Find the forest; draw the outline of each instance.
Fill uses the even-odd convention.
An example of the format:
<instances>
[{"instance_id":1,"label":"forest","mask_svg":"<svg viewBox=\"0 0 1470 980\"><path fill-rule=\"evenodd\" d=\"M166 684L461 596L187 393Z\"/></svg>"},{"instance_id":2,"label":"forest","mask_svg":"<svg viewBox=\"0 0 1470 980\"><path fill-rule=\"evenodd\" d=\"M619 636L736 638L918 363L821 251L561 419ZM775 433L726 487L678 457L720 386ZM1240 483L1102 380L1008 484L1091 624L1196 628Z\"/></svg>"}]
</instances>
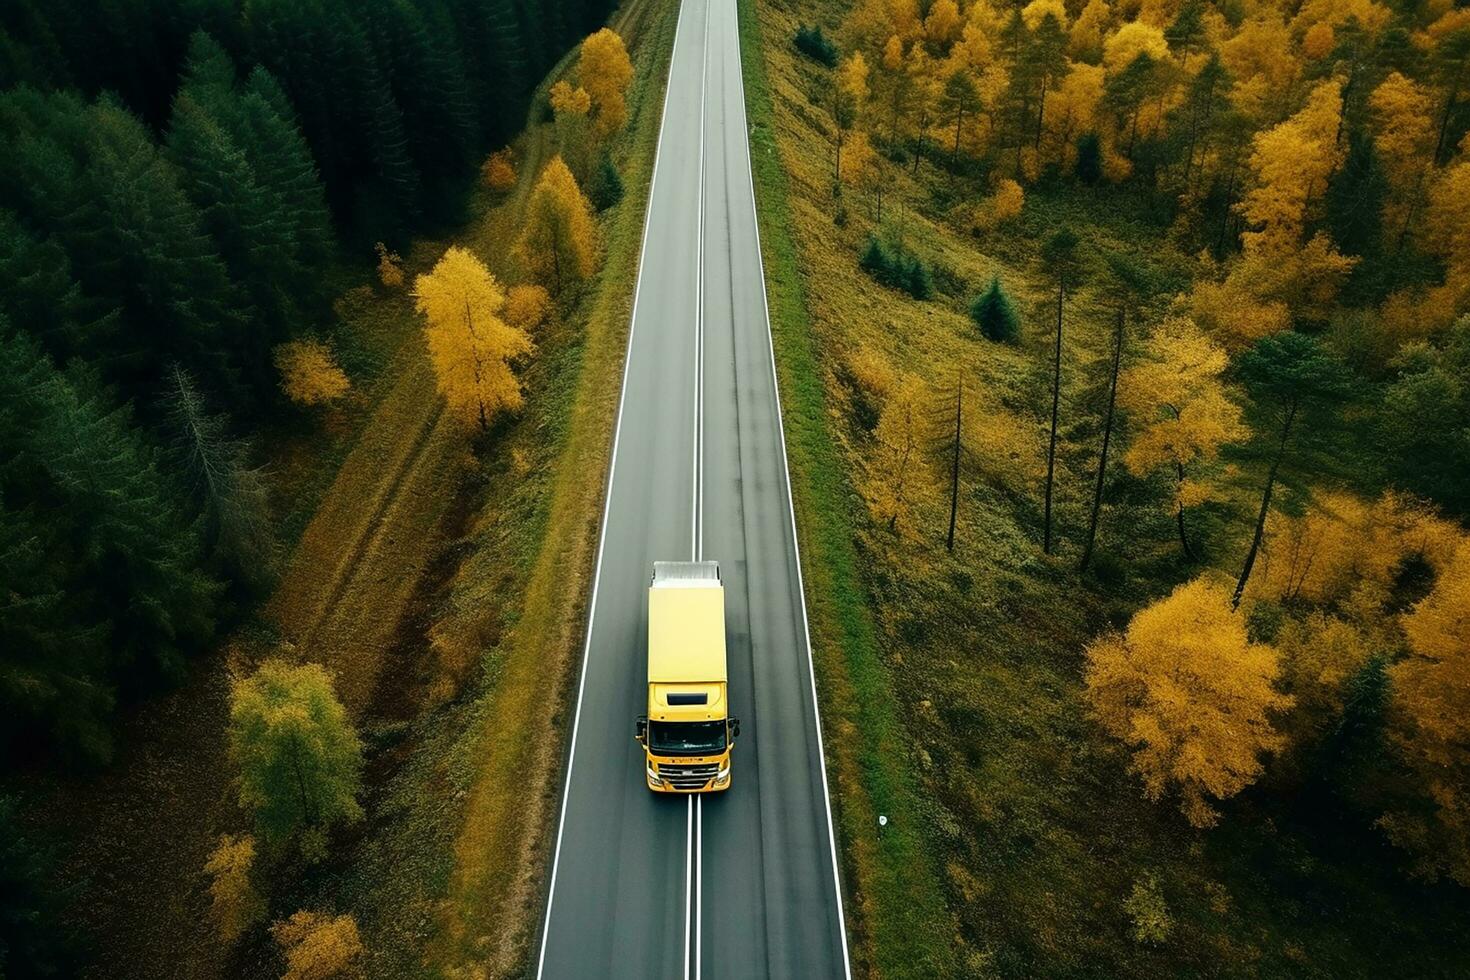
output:
<instances>
[{"instance_id":1,"label":"forest","mask_svg":"<svg viewBox=\"0 0 1470 980\"><path fill-rule=\"evenodd\" d=\"M70 976L99 952L97 936L82 935L73 903L111 901L75 863L109 838L66 800L45 819L44 786L149 786L124 732L223 672L224 718L197 704L211 739L185 752L188 765L229 771L239 833L221 834L190 872L209 881L205 915L225 951L250 929L258 950L227 972L269 972L277 946L291 976L316 976L313 956L346 965L363 951L353 916L275 908L268 878L284 883L326 859L339 828L360 823L376 745L357 691L372 681L283 641L279 597L322 575L300 552L314 543L310 512L393 381L390 368L427 346L428 407L446 406L440 460L464 449L484 454L524 402L534 331L559 312L574 323L600 256L596 213L579 183L606 209L623 194L610 146L626 121L631 66L621 36L603 27L612 5L590 0L403 0L391 3L137 0L103 4L18 0L0 14L0 529L0 974ZM541 86L548 69L565 64L572 101L547 151L521 160L511 148L530 116L553 123ZM453 234L497 208L511 211L510 239L423 253L419 240ZM195 842L123 841L150 868L167 846L192 855ZM446 514L427 511L426 563ZM471 478L463 465L441 480L445 497ZM233 653L242 643L267 650L243 670ZM379 608L388 642L399 628L399 612ZM104 949L107 973L137 949ZM372 516L371 503L345 492L342 505ZM178 885L184 903L196 892L193 877Z\"/></svg>"},{"instance_id":2,"label":"forest","mask_svg":"<svg viewBox=\"0 0 1470 980\"><path fill-rule=\"evenodd\" d=\"M798 422L824 432L792 446L793 468L810 472L805 518L822 540L834 608L813 630L846 650L825 660L842 723L866 735L835 762L867 964L887 975L1451 975L1466 969L1455 926L1469 906L1470 650L1470 495L1470 11L1448 1L1276 3L1271 0L866 0L856 3L751 3L745 24L765 48L753 136L780 151L782 166L761 176L775 327ZM892 822L879 844L865 830L881 812ZM808 395L804 371L821 374L821 395Z\"/></svg>"}]
</instances>

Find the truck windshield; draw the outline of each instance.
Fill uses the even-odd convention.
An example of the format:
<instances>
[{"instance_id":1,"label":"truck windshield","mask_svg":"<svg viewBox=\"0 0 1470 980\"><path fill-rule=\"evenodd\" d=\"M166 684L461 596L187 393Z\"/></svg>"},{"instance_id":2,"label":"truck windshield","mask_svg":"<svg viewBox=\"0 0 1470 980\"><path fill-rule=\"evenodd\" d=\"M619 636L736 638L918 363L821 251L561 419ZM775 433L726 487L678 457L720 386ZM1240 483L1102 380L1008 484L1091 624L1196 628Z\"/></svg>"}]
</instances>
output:
<instances>
[{"instance_id":1,"label":"truck windshield","mask_svg":"<svg viewBox=\"0 0 1470 980\"><path fill-rule=\"evenodd\" d=\"M649 725L649 747L651 752L658 755L709 755L723 752L726 744L726 723L722 721L680 722L667 722L651 721Z\"/></svg>"}]
</instances>

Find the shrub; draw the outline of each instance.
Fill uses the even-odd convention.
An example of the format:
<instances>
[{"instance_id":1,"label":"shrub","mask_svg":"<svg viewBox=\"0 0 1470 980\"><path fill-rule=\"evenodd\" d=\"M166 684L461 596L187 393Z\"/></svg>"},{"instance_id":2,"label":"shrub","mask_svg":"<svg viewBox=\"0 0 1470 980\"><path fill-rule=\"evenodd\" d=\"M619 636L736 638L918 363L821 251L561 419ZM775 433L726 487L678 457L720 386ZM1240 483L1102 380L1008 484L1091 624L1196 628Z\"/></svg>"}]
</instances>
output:
<instances>
[{"instance_id":1,"label":"shrub","mask_svg":"<svg viewBox=\"0 0 1470 980\"><path fill-rule=\"evenodd\" d=\"M250 879L256 854L254 837L247 835L239 836L223 835L205 865L204 871L210 876L211 909L222 940L231 945L252 925L262 917L265 911L264 903Z\"/></svg>"},{"instance_id":2,"label":"shrub","mask_svg":"<svg viewBox=\"0 0 1470 980\"><path fill-rule=\"evenodd\" d=\"M884 243L875 237L870 235L859 261L860 268L881 284L907 292L916 299L927 300L933 296L933 280L929 267L901 245Z\"/></svg>"},{"instance_id":3,"label":"shrub","mask_svg":"<svg viewBox=\"0 0 1470 980\"><path fill-rule=\"evenodd\" d=\"M988 288L973 300L970 309L970 314L983 336L992 341L1010 343L1018 338L1020 330L1020 321L1011 300L997 278L993 276Z\"/></svg>"},{"instance_id":4,"label":"shrub","mask_svg":"<svg viewBox=\"0 0 1470 980\"><path fill-rule=\"evenodd\" d=\"M803 24L798 26L794 40L796 48L804 55L830 68L836 67L839 59L839 53L835 44L827 38L819 26L807 26Z\"/></svg>"},{"instance_id":5,"label":"shrub","mask_svg":"<svg viewBox=\"0 0 1470 980\"><path fill-rule=\"evenodd\" d=\"M493 191L500 192L508 191L515 185L517 178L509 148L493 152L483 164L481 170L482 180L486 187Z\"/></svg>"},{"instance_id":6,"label":"shrub","mask_svg":"<svg viewBox=\"0 0 1470 980\"><path fill-rule=\"evenodd\" d=\"M307 407L333 402L345 394L350 387L349 379L337 364L330 348L319 340L304 339L290 341L275 348L274 355L275 364L281 376L281 386L284 393L293 403Z\"/></svg>"},{"instance_id":7,"label":"shrub","mask_svg":"<svg viewBox=\"0 0 1470 980\"><path fill-rule=\"evenodd\" d=\"M603 152L589 186L589 196L593 205L600 213L620 202L624 194L624 186L619 173L609 154Z\"/></svg>"},{"instance_id":8,"label":"shrub","mask_svg":"<svg viewBox=\"0 0 1470 980\"><path fill-rule=\"evenodd\" d=\"M282 980L327 980L347 974L361 956L363 949L357 925L352 915L333 916L303 910L295 913L289 919L275 924L271 931L286 960L287 968Z\"/></svg>"},{"instance_id":9,"label":"shrub","mask_svg":"<svg viewBox=\"0 0 1470 980\"><path fill-rule=\"evenodd\" d=\"M1154 944L1164 942L1172 931L1173 921L1166 904L1156 876L1150 872L1134 882L1130 895L1124 902L1124 910L1132 923L1134 939L1141 943Z\"/></svg>"}]
</instances>

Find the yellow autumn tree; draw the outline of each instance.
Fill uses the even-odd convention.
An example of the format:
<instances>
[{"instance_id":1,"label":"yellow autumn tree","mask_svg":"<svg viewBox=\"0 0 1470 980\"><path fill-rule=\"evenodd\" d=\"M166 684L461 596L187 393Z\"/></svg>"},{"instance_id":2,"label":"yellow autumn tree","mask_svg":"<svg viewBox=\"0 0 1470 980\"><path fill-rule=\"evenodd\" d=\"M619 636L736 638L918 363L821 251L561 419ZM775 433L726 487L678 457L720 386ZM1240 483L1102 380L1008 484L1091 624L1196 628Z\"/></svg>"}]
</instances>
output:
<instances>
[{"instance_id":1,"label":"yellow autumn tree","mask_svg":"<svg viewBox=\"0 0 1470 980\"><path fill-rule=\"evenodd\" d=\"M1281 669L1275 648L1249 641L1243 617L1232 613L1229 584L1203 577L1177 587L1172 594L1135 614L1124 633L1105 635L1087 646L1085 678L1088 698L1104 730L1133 749L1131 770L1142 778L1148 799L1159 800L1168 792L1178 792L1182 812L1193 827L1214 825L1220 816L1210 801L1228 798L1252 783L1262 772L1261 754L1278 751L1284 741L1272 724L1271 713L1286 710L1293 701L1273 688Z\"/></svg>"},{"instance_id":2,"label":"yellow autumn tree","mask_svg":"<svg viewBox=\"0 0 1470 980\"><path fill-rule=\"evenodd\" d=\"M1088 0L1080 12L1069 33L1069 52L1074 58L1091 63L1095 63L1102 58L1104 32L1111 20L1112 12L1106 0Z\"/></svg>"},{"instance_id":3,"label":"yellow autumn tree","mask_svg":"<svg viewBox=\"0 0 1470 980\"><path fill-rule=\"evenodd\" d=\"M516 246L517 253L529 272L543 283L550 283L558 293L566 281L584 278L594 271L597 255L597 230L591 206L565 162L558 155L546 164L531 195L525 225Z\"/></svg>"},{"instance_id":4,"label":"yellow autumn tree","mask_svg":"<svg viewBox=\"0 0 1470 980\"><path fill-rule=\"evenodd\" d=\"M417 278L414 290L417 310L426 316L425 335L439 388L451 412L467 424L477 423L483 431L500 411L518 409L522 403L522 386L513 369L513 362L535 350L525 331L507 324L501 316L506 297L499 283L480 260L461 247L450 247L431 271Z\"/></svg>"},{"instance_id":5,"label":"yellow autumn tree","mask_svg":"<svg viewBox=\"0 0 1470 980\"><path fill-rule=\"evenodd\" d=\"M1420 782L1430 805L1427 809L1389 815L1382 821L1391 839L1414 854L1418 872L1431 877L1447 874L1462 885L1470 885L1470 542L1466 540L1438 576L1431 592L1402 619L1410 656L1389 668L1395 716L1394 738L1407 764Z\"/></svg>"},{"instance_id":6,"label":"yellow autumn tree","mask_svg":"<svg viewBox=\"0 0 1470 980\"><path fill-rule=\"evenodd\" d=\"M1437 130L1435 125L1434 102L1428 90L1394 70L1372 92L1369 103L1374 119L1374 143L1382 160L1393 192L1390 207L1384 217L1385 227L1398 233L1400 241L1407 237L1422 205L1425 181L1432 166Z\"/></svg>"},{"instance_id":7,"label":"yellow autumn tree","mask_svg":"<svg viewBox=\"0 0 1470 980\"><path fill-rule=\"evenodd\" d=\"M397 253L389 250L383 242L376 242L375 251L378 257L377 273L383 286L394 289L401 287L405 279L401 256Z\"/></svg>"},{"instance_id":8,"label":"yellow autumn tree","mask_svg":"<svg viewBox=\"0 0 1470 980\"><path fill-rule=\"evenodd\" d=\"M1298 708L1319 723L1342 716L1344 685L1365 663L1373 651L1369 637L1354 623L1318 610L1301 619L1290 619L1282 627L1276 641L1282 657L1289 690L1298 702Z\"/></svg>"},{"instance_id":9,"label":"yellow autumn tree","mask_svg":"<svg viewBox=\"0 0 1470 980\"><path fill-rule=\"evenodd\" d=\"M553 85L548 94L549 102L553 110L559 154L574 174L586 176L591 158L591 146L589 117L592 105L591 97L585 88L571 86L566 80L560 80Z\"/></svg>"},{"instance_id":10,"label":"yellow autumn tree","mask_svg":"<svg viewBox=\"0 0 1470 980\"><path fill-rule=\"evenodd\" d=\"M595 132L601 139L623 128L627 115L625 93L634 73L622 36L608 28L603 28L582 41L577 77L586 91L595 110L593 122Z\"/></svg>"},{"instance_id":11,"label":"yellow autumn tree","mask_svg":"<svg viewBox=\"0 0 1470 980\"><path fill-rule=\"evenodd\" d=\"M898 380L884 402L873 435L873 448L866 470L864 490L871 513L893 533L912 534L915 529L914 514L916 508L934 492L933 478L924 455L930 434L926 405L926 389L920 380L910 375Z\"/></svg>"},{"instance_id":12,"label":"yellow autumn tree","mask_svg":"<svg viewBox=\"0 0 1470 980\"><path fill-rule=\"evenodd\" d=\"M299 339L275 347L274 361L281 378L282 392L295 404L309 406L331 403L341 398L350 389L350 380L337 364L330 348L323 341L312 339Z\"/></svg>"},{"instance_id":13,"label":"yellow autumn tree","mask_svg":"<svg viewBox=\"0 0 1470 980\"><path fill-rule=\"evenodd\" d=\"M1241 235L1246 252L1260 252L1272 257L1288 255L1300 247L1306 222L1308 200L1324 192L1327 179L1340 161L1341 149L1337 137L1341 116L1341 81L1334 79L1319 83L1312 91L1305 106L1288 120L1256 136L1250 162L1257 183L1237 207L1252 229Z\"/></svg>"},{"instance_id":14,"label":"yellow autumn tree","mask_svg":"<svg viewBox=\"0 0 1470 980\"><path fill-rule=\"evenodd\" d=\"M511 287L508 291L503 314L504 320L513 327L529 332L533 331L545 321L550 311L551 303L550 295L545 288L537 284L520 284Z\"/></svg>"},{"instance_id":15,"label":"yellow autumn tree","mask_svg":"<svg viewBox=\"0 0 1470 980\"><path fill-rule=\"evenodd\" d=\"M486 159L481 169L481 178L486 187L495 192L505 192L514 187L517 177L510 150L506 148L494 152Z\"/></svg>"},{"instance_id":16,"label":"yellow autumn tree","mask_svg":"<svg viewBox=\"0 0 1470 980\"><path fill-rule=\"evenodd\" d=\"M959 35L964 23L955 0L934 0L924 20L924 32L926 40L936 54L944 53Z\"/></svg>"},{"instance_id":17,"label":"yellow autumn tree","mask_svg":"<svg viewBox=\"0 0 1470 980\"><path fill-rule=\"evenodd\" d=\"M254 837L249 835L223 835L203 868L210 879L211 911L222 941L230 946L250 927L264 916L265 904L251 880L257 850Z\"/></svg>"},{"instance_id":18,"label":"yellow autumn tree","mask_svg":"<svg viewBox=\"0 0 1470 980\"><path fill-rule=\"evenodd\" d=\"M274 924L271 931L286 962L286 970L281 980L329 980L349 975L356 967L363 953L363 947L355 919L350 915L333 916L329 914L302 910L295 913L288 919Z\"/></svg>"},{"instance_id":19,"label":"yellow autumn tree","mask_svg":"<svg viewBox=\"0 0 1470 980\"><path fill-rule=\"evenodd\" d=\"M1166 468L1174 480L1170 506L1175 514L1181 546L1186 556L1194 555L1186 524L1186 511L1211 499L1215 492L1199 469L1215 460L1221 447L1240 440L1247 434L1239 407L1227 397L1221 377L1229 362L1225 350L1211 341L1191 319L1177 316L1166 319L1149 338L1145 356L1123 371L1118 388L1119 405L1136 421L1137 432L1123 459L1130 472L1141 476Z\"/></svg>"}]
</instances>

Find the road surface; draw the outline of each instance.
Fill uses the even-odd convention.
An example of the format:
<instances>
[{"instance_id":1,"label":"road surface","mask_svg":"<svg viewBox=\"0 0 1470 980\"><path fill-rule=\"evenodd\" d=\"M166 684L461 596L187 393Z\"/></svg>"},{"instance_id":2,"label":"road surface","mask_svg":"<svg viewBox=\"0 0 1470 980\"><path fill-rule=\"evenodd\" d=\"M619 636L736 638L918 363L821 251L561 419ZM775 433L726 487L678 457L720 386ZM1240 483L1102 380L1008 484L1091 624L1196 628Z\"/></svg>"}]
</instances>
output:
<instances>
[{"instance_id":1,"label":"road surface","mask_svg":"<svg viewBox=\"0 0 1470 980\"><path fill-rule=\"evenodd\" d=\"M546 978L838 978L850 976L759 249L734 0L682 0L650 197L565 789L536 973ZM632 737L634 720L646 707L647 587L653 560L718 559L726 591L730 697L743 731L735 750L730 791L695 797L651 793L644 784L642 751Z\"/></svg>"}]
</instances>

